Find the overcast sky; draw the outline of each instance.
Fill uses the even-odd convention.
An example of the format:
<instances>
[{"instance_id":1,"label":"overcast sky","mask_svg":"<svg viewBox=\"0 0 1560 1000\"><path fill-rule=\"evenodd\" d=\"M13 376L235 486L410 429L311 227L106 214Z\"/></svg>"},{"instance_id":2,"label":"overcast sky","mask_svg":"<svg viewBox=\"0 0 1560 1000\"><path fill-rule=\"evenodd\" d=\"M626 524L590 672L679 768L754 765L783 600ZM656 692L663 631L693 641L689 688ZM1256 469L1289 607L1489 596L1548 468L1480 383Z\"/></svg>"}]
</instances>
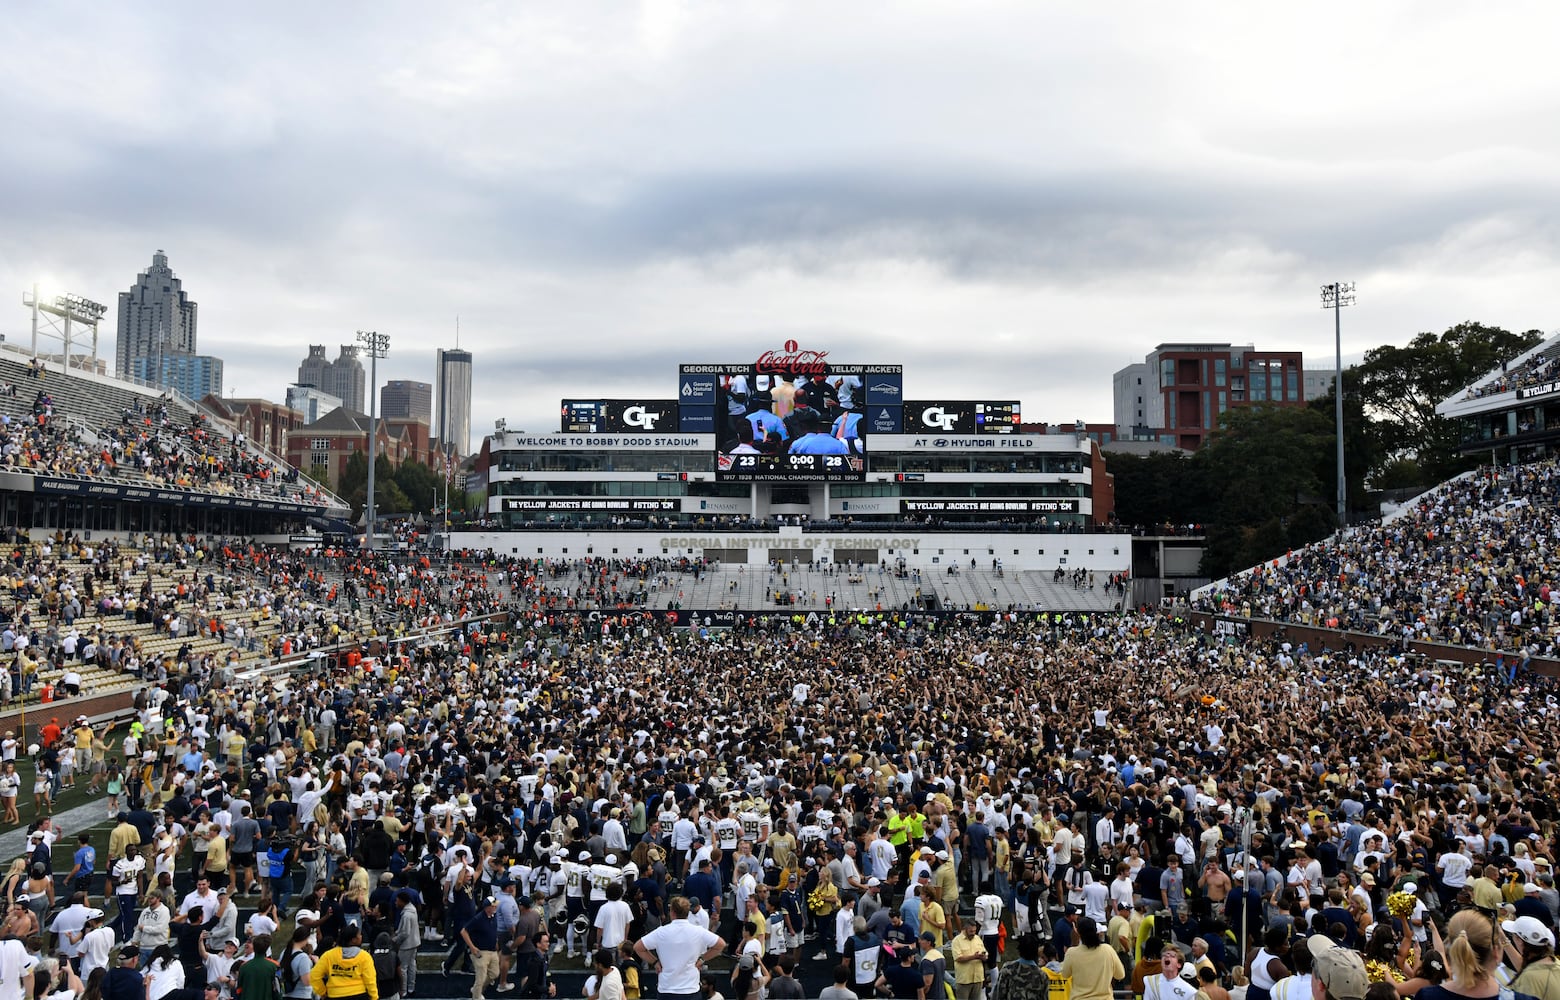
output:
<instances>
[{"instance_id":1,"label":"overcast sky","mask_svg":"<svg viewBox=\"0 0 1560 1000\"><path fill-rule=\"evenodd\" d=\"M160 248L200 307L199 349L225 358L229 391L280 400L309 343L346 344L363 327L393 338L380 378L432 379L434 348L460 342L475 353L474 445L498 416L529 430L555 430L561 396L672 398L678 361L745 361L792 338L839 361L903 363L910 398L1021 398L1028 420L1111 419L1111 373L1164 341L1215 340L1306 351L1308 366L1331 359L1332 319L1318 308L1320 283L1357 280L1359 304L1344 314L1346 354L1472 318L1513 329L1559 328L1560 75L1553 70L1560 11L1553 3L1177 4L910 3L79 4L22 0L7 6L8 56L0 65L0 294L0 334L26 339L25 287L73 291L112 306Z\"/></svg>"}]
</instances>

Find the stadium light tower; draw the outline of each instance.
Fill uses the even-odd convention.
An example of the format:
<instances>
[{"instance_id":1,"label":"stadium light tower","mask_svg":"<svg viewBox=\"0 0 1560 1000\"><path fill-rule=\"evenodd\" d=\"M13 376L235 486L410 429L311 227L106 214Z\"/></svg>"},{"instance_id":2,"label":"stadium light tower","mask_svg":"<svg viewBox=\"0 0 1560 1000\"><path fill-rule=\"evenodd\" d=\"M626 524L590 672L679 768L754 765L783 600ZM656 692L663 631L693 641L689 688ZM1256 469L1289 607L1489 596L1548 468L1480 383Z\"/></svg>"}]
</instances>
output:
<instances>
[{"instance_id":1,"label":"stadium light tower","mask_svg":"<svg viewBox=\"0 0 1560 1000\"><path fill-rule=\"evenodd\" d=\"M1341 308L1355 304L1355 283L1335 282L1321 286L1321 296L1322 308L1333 310L1335 321L1335 385L1336 437L1337 513L1340 540L1347 526L1346 488L1344 454L1344 421L1341 346Z\"/></svg>"},{"instance_id":2,"label":"stadium light tower","mask_svg":"<svg viewBox=\"0 0 1560 1000\"><path fill-rule=\"evenodd\" d=\"M370 357L371 367L369 383L370 417L367 482L366 487L366 529L365 540L366 548L371 552L374 548L375 504L375 478L377 423L377 360L388 353L389 337L378 332L358 330L355 337Z\"/></svg>"},{"instance_id":3,"label":"stadium light tower","mask_svg":"<svg viewBox=\"0 0 1560 1000\"><path fill-rule=\"evenodd\" d=\"M38 341L40 313L63 320L63 329L60 334L63 344L62 355L63 367L68 373L72 344L72 322L88 327L92 337L92 364L95 371L98 350L99 322L106 313L108 307L81 296L68 293L56 296L51 302L42 300L38 285L34 284L30 293L24 291L23 304L31 308L31 353L35 359L38 355ZM59 325L52 320L45 321L59 330Z\"/></svg>"}]
</instances>

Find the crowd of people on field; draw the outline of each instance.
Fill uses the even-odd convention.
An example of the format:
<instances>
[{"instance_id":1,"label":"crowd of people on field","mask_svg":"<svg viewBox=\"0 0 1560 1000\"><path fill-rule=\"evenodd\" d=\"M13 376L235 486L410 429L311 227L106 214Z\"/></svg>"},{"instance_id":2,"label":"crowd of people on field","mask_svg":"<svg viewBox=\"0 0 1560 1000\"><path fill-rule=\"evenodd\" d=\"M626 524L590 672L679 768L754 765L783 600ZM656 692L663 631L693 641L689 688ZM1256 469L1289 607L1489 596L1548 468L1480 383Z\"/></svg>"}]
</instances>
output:
<instances>
[{"instance_id":1,"label":"crowd of people on field","mask_svg":"<svg viewBox=\"0 0 1560 1000\"><path fill-rule=\"evenodd\" d=\"M685 628L636 608L635 590L703 570L697 561L656 559L557 561L472 556L440 564L414 554L294 553L248 545L157 538L142 552L72 544L73 568L50 575L44 549L18 545L8 567L12 590L80 623L138 558L160 565L186 620L204 620L219 602L281 623L266 639L295 651L357 638L341 610L370 614L379 636L297 674L243 680L211 654L162 657L127 732L52 723L43 770L85 775L115 819L105 855L34 808L29 850L0 882L8 909L0 939L0 984L32 978L36 995L181 997L416 995L418 950L442 949L445 978L471 976L470 994L556 995L558 970L588 960L587 996L612 1000L651 988L666 996L794 997L821 977L829 1000L867 997L1038 1000L1041 990L1100 1000L1121 989L1152 1000L1357 1000L1560 997L1556 971L1556 682L1519 664L1448 665L1392 648L1353 651L1215 634L1170 615L864 613L738 616L732 629ZM1337 555L1338 600L1389 585L1388 611L1457 628L1480 607L1510 599L1547 616L1547 542L1539 538L1555 472L1540 465L1497 480L1465 480L1425 499L1372 548ZM28 748L0 739L0 800ZM1269 567L1244 600L1281 593Z\"/></svg>"},{"instance_id":2,"label":"crowd of people on field","mask_svg":"<svg viewBox=\"0 0 1560 1000\"><path fill-rule=\"evenodd\" d=\"M554 965L589 955L594 997L657 983L665 995L794 996L797 973L824 968L842 995L911 997L1024 997L1023 985L1067 979L1078 998L1124 988L1154 999L1242 989L1250 1000L1297 996L1295 977L1360 969L1405 996L1511 978L1518 992L1539 994L1555 918L1553 683L1483 667L1453 668L1381 650L1356 655L1225 639L1166 617L842 615L811 624L756 618L728 631L676 630L648 615L520 610L418 643L415 631L276 685L176 677L144 694L134 727L106 755L137 770L101 866L83 843L45 924L85 990L126 968L150 987L231 993L247 967L286 972L288 996L342 996L376 976L378 996L415 992L417 949L436 942L448 976L471 975L471 993L552 994ZM467 595L460 586L421 589L428 615L454 614ZM34 852L0 890L19 895L48 850Z\"/></svg>"}]
</instances>

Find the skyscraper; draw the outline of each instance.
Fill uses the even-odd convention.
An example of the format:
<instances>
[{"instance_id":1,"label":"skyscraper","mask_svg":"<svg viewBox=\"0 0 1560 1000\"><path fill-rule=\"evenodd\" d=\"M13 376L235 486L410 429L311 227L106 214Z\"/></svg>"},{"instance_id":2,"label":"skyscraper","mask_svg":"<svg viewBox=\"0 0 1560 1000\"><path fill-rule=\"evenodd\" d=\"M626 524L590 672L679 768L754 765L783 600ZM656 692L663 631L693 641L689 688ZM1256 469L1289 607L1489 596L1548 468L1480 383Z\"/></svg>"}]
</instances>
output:
<instances>
[{"instance_id":1,"label":"skyscraper","mask_svg":"<svg viewBox=\"0 0 1560 1000\"><path fill-rule=\"evenodd\" d=\"M354 345L340 345L338 357L329 365L325 383L321 388L325 391L342 399L345 405L359 412L365 412L366 400L365 390L367 379L364 367L359 359L359 348Z\"/></svg>"},{"instance_id":2,"label":"skyscraper","mask_svg":"<svg viewBox=\"0 0 1560 1000\"><path fill-rule=\"evenodd\" d=\"M326 345L310 345L308 356L301 362L298 371L297 385L315 388L340 400L341 404L358 413L365 412L365 397L366 375L358 354L358 348L353 345L341 345L338 356L334 361L326 361Z\"/></svg>"},{"instance_id":3,"label":"skyscraper","mask_svg":"<svg viewBox=\"0 0 1560 1000\"><path fill-rule=\"evenodd\" d=\"M307 357L300 363L296 385L314 388L322 391L330 363L327 357L327 349L325 345L311 345Z\"/></svg>"},{"instance_id":4,"label":"skyscraper","mask_svg":"<svg viewBox=\"0 0 1560 1000\"><path fill-rule=\"evenodd\" d=\"M128 291L120 293L116 351L116 369L119 374L186 393L202 388L221 395L222 363L218 358L196 355L198 306L182 288L182 281L172 272L165 254L158 249L149 268L139 274L136 282Z\"/></svg>"},{"instance_id":5,"label":"skyscraper","mask_svg":"<svg viewBox=\"0 0 1560 1000\"><path fill-rule=\"evenodd\" d=\"M382 388L379 412L384 419L402 419L419 420L432 426L432 402L433 388L430 383L410 380L388 380Z\"/></svg>"},{"instance_id":6,"label":"skyscraper","mask_svg":"<svg viewBox=\"0 0 1560 1000\"><path fill-rule=\"evenodd\" d=\"M461 456L469 455L470 419L472 380L472 353L458 348L453 350L436 350L437 427L436 438L440 443L452 448Z\"/></svg>"}]
</instances>

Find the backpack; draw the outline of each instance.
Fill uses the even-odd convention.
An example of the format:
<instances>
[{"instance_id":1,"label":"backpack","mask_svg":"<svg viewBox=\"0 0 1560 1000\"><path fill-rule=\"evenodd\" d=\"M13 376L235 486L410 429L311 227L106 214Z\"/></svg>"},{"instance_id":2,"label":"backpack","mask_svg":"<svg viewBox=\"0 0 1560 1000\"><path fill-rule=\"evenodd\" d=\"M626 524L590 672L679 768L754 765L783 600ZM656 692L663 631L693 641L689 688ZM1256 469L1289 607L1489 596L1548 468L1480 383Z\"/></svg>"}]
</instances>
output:
<instances>
[{"instance_id":1,"label":"backpack","mask_svg":"<svg viewBox=\"0 0 1560 1000\"><path fill-rule=\"evenodd\" d=\"M370 950L377 980L381 988L389 992L399 992L400 963L398 954L393 945L388 949L382 950L377 948Z\"/></svg>"},{"instance_id":2,"label":"backpack","mask_svg":"<svg viewBox=\"0 0 1560 1000\"><path fill-rule=\"evenodd\" d=\"M298 983L300 979L294 967L294 963L301 952L289 947L284 954L282 963L279 968L279 973L281 981L281 991L284 995L289 993Z\"/></svg>"}]
</instances>

